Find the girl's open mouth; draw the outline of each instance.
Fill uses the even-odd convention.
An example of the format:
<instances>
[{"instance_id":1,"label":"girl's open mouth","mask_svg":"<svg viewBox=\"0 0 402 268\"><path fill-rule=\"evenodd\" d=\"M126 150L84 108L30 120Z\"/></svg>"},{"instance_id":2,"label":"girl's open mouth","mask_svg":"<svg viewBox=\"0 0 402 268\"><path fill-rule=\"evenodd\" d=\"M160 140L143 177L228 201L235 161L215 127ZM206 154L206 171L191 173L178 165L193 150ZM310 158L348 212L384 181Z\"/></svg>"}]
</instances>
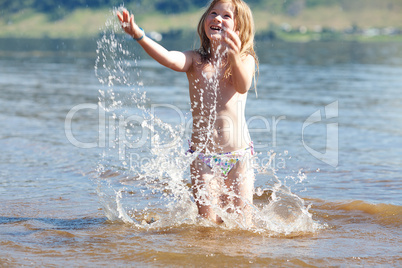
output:
<instances>
[{"instance_id":1,"label":"girl's open mouth","mask_svg":"<svg viewBox=\"0 0 402 268\"><path fill-rule=\"evenodd\" d=\"M210 29L216 31L221 32L222 30L222 28L218 26L211 26Z\"/></svg>"}]
</instances>

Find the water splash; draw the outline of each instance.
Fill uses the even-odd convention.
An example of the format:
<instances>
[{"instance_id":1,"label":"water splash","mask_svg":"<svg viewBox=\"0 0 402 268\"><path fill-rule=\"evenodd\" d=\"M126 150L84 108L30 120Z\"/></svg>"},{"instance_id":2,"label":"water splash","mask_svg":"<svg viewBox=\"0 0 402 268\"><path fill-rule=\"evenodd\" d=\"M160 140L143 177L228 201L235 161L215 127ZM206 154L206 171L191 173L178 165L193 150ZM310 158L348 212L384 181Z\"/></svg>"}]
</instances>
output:
<instances>
[{"instance_id":1,"label":"water splash","mask_svg":"<svg viewBox=\"0 0 402 268\"><path fill-rule=\"evenodd\" d=\"M146 93L146 84L142 80L141 68L138 67L139 57L137 52L140 48L133 45L133 41L124 35L115 16L117 9L115 9L105 25L102 36L97 43L97 58L95 64L95 73L101 85L99 92L99 108L107 122L102 130L105 139L104 148L97 170L98 174L95 180L98 195L105 214L110 221L128 223L139 229L160 228L168 228L185 224L214 225L199 218L189 182L189 166L198 154L186 154L187 147L184 135L184 125L172 126L155 115L151 110L151 102ZM273 183L265 189L255 188L256 204L251 204L253 209L253 231L285 234L316 231L320 226L312 218L303 200L292 192L275 174L275 169L270 165L255 165L257 177L273 177ZM217 72L210 77L205 76L209 88L199 90L209 90L213 96L213 103L206 104L202 98L194 105L210 106L206 135L204 145L213 140L211 137L212 129L216 119L216 99L219 82L217 78L221 74ZM224 209L214 206L225 221L221 228L250 228ZM276 155L271 150L268 155L272 160ZM304 174L300 173L298 177L302 183ZM223 64L217 57L216 64ZM199 147L198 152L206 148Z\"/></svg>"}]
</instances>

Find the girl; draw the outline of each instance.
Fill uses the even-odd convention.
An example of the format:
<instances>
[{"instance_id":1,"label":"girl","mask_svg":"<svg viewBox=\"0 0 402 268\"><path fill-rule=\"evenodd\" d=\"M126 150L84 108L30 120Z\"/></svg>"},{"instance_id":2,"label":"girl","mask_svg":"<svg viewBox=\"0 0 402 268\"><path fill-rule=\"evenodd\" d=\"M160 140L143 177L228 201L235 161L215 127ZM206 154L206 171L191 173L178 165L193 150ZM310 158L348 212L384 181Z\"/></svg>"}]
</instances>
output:
<instances>
[{"instance_id":1,"label":"girl","mask_svg":"<svg viewBox=\"0 0 402 268\"><path fill-rule=\"evenodd\" d=\"M257 59L254 49L254 25L251 10L243 0L213 0L206 11L202 16L198 25L198 33L200 37L201 45L199 49L182 52L174 51L169 51L146 36L144 31L134 22L134 16L125 10L117 15L125 32L134 38L150 56L163 65L176 71L186 73L189 83L189 89L193 121L190 147L188 152L197 156L190 166L193 192L198 209L199 215L216 223L222 223L225 216L232 215L248 226L251 224L251 206L253 201L254 173L250 165L250 160L253 153L253 148L244 116L247 95L255 74Z\"/></svg>"}]
</instances>

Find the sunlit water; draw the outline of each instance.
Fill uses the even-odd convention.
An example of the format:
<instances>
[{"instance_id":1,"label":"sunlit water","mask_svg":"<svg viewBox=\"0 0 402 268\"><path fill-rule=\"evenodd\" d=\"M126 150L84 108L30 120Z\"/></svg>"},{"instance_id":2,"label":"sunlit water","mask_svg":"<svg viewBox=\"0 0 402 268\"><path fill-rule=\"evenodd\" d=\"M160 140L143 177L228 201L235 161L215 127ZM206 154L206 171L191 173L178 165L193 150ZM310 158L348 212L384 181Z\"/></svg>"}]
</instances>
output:
<instances>
[{"instance_id":1,"label":"sunlit water","mask_svg":"<svg viewBox=\"0 0 402 268\"><path fill-rule=\"evenodd\" d=\"M247 229L234 221L218 226L199 220L190 190L188 164L192 160L185 156L190 130L187 125L191 120L186 75L168 70L146 57L135 42L115 33L121 33L115 24L108 22L105 33L99 39L85 42L68 40L35 42L1 40L0 77L0 116L2 124L0 131L0 236L0 264L6 266L33 265L37 266L64 265L194 265L217 266L226 265L341 266L401 265L401 198L402 113L400 93L402 89L402 44L313 43L307 44L257 43L261 63L258 81L258 97L250 91L246 111L250 130L258 155L256 163L255 228ZM338 126L338 143L327 142L326 133L330 126ZM184 49L193 47L190 41L188 46L166 43L167 47ZM173 141L175 146L160 147ZM326 149L333 154L325 158Z\"/></svg>"}]
</instances>

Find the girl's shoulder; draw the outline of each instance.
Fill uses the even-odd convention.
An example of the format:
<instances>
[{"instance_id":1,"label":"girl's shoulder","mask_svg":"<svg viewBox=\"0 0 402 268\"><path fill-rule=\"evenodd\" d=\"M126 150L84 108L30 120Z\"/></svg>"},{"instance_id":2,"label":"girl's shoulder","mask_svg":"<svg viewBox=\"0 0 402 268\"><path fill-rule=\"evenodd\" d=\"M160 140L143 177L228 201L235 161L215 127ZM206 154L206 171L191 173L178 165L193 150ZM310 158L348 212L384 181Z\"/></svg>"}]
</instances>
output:
<instances>
[{"instance_id":1,"label":"girl's shoulder","mask_svg":"<svg viewBox=\"0 0 402 268\"><path fill-rule=\"evenodd\" d=\"M202 58L202 54L197 50L187 50L189 51L185 51L184 53L188 59L191 63L192 68L190 69L193 71L197 69L201 66L203 62Z\"/></svg>"},{"instance_id":2,"label":"girl's shoulder","mask_svg":"<svg viewBox=\"0 0 402 268\"><path fill-rule=\"evenodd\" d=\"M197 62L201 61L202 56L200 52L197 50L189 50L184 53L188 55L188 56L192 58L193 62Z\"/></svg>"}]
</instances>

